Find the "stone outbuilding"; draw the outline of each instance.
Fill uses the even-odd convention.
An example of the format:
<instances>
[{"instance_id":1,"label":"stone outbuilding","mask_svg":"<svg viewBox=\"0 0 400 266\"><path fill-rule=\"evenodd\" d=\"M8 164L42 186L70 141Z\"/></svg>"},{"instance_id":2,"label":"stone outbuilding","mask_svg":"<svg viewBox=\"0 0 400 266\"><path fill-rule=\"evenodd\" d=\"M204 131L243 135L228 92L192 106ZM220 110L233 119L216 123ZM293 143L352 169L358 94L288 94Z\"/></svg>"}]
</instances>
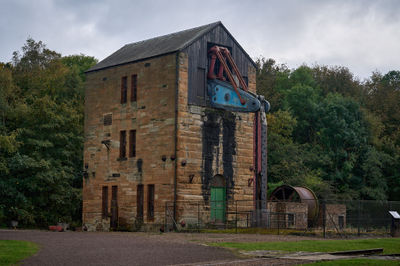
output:
<instances>
[{"instance_id":1,"label":"stone outbuilding","mask_svg":"<svg viewBox=\"0 0 400 266\"><path fill-rule=\"evenodd\" d=\"M216 44L228 48L251 92L256 92L256 65L220 21L211 24L126 45L87 71L85 98L83 210L83 224L89 231L137 228L141 225L157 228L165 223L168 216L178 224L184 217L189 222L191 216L201 215L203 220L218 223L224 223L233 209L233 201L242 200L236 208L244 213L253 209L253 114L224 111L211 108L207 94L207 73L209 62L208 49ZM211 199L222 204L210 204Z\"/></svg>"},{"instance_id":2,"label":"stone outbuilding","mask_svg":"<svg viewBox=\"0 0 400 266\"><path fill-rule=\"evenodd\" d=\"M346 211L347 209L345 204L326 204L320 206L320 214L318 220L318 225L322 227L324 227L324 218L325 220L325 229L340 231L346 228Z\"/></svg>"},{"instance_id":3,"label":"stone outbuilding","mask_svg":"<svg viewBox=\"0 0 400 266\"><path fill-rule=\"evenodd\" d=\"M343 230L346 226L346 205L329 203L325 201L320 202L314 192L310 189L306 187L296 187L288 185L281 185L272 192L268 202L269 220L270 227L275 228L290 228L301 229L324 227L327 229Z\"/></svg>"}]
</instances>

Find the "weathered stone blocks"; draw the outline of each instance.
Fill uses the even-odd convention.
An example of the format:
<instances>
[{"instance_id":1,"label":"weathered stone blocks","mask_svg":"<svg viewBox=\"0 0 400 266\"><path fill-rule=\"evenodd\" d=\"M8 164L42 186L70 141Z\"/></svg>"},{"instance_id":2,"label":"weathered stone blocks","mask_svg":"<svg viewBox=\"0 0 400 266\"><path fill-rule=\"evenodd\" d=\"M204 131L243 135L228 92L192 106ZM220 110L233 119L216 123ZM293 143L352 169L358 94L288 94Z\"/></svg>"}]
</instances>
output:
<instances>
[{"instance_id":1,"label":"weathered stone blocks","mask_svg":"<svg viewBox=\"0 0 400 266\"><path fill-rule=\"evenodd\" d=\"M136 226L138 218L138 186L143 184L143 223L150 225L160 225L164 223L166 213L173 204L176 192L176 221L182 220L210 219L210 190L214 175L224 176L228 203L226 207L227 214L235 208L234 200L244 200L237 207L245 214L253 209L253 185L247 181L254 177L251 169L253 162L253 114L240 114L188 104L188 57L184 52L178 55L170 54L129 64L117 66L88 73L85 97L85 130L84 163L89 176L84 180L83 193L83 222L88 230L110 230L110 214L112 210L113 198L112 187L117 186L116 200L118 211L118 221L125 226ZM129 130L136 130L136 157L129 157ZM130 79L133 74L137 75L137 101L130 102ZM126 158L120 160L120 133L124 129L127 133ZM121 79L125 75L128 80L127 103L121 104ZM154 185L154 218L149 219L149 185ZM255 93L255 69L250 66L248 77L250 90ZM107 204L107 216L103 215L103 187L108 187ZM112 114L112 125L105 126L103 117L107 114ZM178 104L176 113L175 106L176 99ZM176 176L176 191L174 184Z\"/></svg>"}]
</instances>

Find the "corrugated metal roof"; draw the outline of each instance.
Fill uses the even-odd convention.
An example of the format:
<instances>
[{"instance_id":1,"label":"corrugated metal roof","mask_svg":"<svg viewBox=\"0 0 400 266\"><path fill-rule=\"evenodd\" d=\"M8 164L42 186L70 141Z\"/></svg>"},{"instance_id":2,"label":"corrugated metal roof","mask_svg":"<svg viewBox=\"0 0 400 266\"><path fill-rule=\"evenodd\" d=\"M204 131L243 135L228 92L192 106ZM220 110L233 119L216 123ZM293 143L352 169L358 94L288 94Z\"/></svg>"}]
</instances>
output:
<instances>
[{"instance_id":1,"label":"corrugated metal roof","mask_svg":"<svg viewBox=\"0 0 400 266\"><path fill-rule=\"evenodd\" d=\"M223 24L219 21L217 22L194 28L178 32L141 41L135 43L127 44L88 70L87 72L90 72L114 66L129 63L140 60L153 57L178 51L187 47L197 39L211 30L215 27Z\"/></svg>"}]
</instances>

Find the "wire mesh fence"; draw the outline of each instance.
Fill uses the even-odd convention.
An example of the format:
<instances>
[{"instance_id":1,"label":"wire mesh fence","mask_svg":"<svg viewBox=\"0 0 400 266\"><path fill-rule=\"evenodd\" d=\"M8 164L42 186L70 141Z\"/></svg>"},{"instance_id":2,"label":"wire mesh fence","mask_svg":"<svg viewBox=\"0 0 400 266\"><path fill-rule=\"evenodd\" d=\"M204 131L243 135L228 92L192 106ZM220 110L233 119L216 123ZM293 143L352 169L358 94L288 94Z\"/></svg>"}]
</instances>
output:
<instances>
[{"instance_id":1,"label":"wire mesh fence","mask_svg":"<svg viewBox=\"0 0 400 266\"><path fill-rule=\"evenodd\" d=\"M337 236L342 237L366 235L387 235L391 233L393 221L389 211L400 211L400 202L390 201L355 201L321 200L310 203L306 200L298 201L277 201L259 202L239 200L230 200L226 201L177 201L175 206L173 202L165 202L165 213L164 226L167 231L173 230L184 231L224 230L231 232L244 232L256 229L274 233L325 236ZM256 206L264 206L265 208L256 210Z\"/></svg>"}]
</instances>

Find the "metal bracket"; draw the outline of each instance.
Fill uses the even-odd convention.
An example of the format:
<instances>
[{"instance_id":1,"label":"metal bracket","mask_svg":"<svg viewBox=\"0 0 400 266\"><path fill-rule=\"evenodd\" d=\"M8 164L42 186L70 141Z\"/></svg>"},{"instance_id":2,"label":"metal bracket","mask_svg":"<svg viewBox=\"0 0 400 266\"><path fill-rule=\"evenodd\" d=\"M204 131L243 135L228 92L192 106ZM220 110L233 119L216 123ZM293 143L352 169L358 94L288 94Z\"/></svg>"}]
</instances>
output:
<instances>
[{"instance_id":1,"label":"metal bracket","mask_svg":"<svg viewBox=\"0 0 400 266\"><path fill-rule=\"evenodd\" d=\"M106 146L107 150L110 150L111 140L105 140L101 141L101 144L104 144Z\"/></svg>"}]
</instances>

